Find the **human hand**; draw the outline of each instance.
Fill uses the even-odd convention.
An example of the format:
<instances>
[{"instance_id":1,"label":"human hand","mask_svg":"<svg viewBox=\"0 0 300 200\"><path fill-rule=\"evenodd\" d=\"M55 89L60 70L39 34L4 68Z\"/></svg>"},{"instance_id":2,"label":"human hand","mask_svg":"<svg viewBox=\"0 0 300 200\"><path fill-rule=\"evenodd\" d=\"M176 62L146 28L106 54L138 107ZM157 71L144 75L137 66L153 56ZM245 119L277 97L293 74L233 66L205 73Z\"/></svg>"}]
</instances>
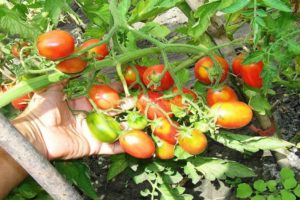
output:
<instances>
[{"instance_id":1,"label":"human hand","mask_svg":"<svg viewBox=\"0 0 300 200\"><path fill-rule=\"evenodd\" d=\"M115 154L123 152L123 151L118 142L110 144L100 142L94 139L88 128L84 113L79 114L74 116L70 110L70 109L78 110L91 111L92 108L87 98L83 97L66 103L63 91L63 84L58 84L53 86L52 86L43 91L35 93L26 110L22 114L12 121L14 125L21 133L25 135L38 150L49 159L70 159L99 154Z\"/></svg>"}]
</instances>

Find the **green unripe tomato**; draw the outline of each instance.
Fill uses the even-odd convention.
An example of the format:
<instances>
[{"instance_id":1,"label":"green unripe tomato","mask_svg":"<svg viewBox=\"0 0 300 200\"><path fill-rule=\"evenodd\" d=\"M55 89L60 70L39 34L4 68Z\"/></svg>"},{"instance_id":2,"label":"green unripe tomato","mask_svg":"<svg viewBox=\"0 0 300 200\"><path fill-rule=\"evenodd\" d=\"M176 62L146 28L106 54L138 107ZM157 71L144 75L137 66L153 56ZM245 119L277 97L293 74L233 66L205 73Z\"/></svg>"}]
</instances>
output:
<instances>
[{"instance_id":1,"label":"green unripe tomato","mask_svg":"<svg viewBox=\"0 0 300 200\"><path fill-rule=\"evenodd\" d=\"M127 117L127 121L130 128L138 130L142 130L143 129L147 126L148 122L145 116L138 114L140 113L134 112L129 112L128 116Z\"/></svg>"},{"instance_id":2,"label":"green unripe tomato","mask_svg":"<svg viewBox=\"0 0 300 200\"><path fill-rule=\"evenodd\" d=\"M120 124L111 117L107 116L102 113L99 113L93 112L88 114L87 119L87 123L91 133L92 133L94 137L102 142L112 143L115 142L118 138L121 131L121 129Z\"/></svg>"}]
</instances>

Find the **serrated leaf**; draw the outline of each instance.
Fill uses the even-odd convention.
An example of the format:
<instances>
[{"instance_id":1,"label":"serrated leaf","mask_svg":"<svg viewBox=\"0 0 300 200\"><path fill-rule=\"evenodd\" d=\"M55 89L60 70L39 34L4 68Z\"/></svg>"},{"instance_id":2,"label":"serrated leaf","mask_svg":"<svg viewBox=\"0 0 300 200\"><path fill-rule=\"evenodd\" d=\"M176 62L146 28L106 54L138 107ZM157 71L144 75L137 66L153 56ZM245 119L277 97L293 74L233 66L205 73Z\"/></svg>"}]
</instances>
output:
<instances>
[{"instance_id":1,"label":"serrated leaf","mask_svg":"<svg viewBox=\"0 0 300 200\"><path fill-rule=\"evenodd\" d=\"M266 183L268 188L270 192L272 192L276 191L277 187L276 189L277 185L277 181L273 180L268 180L270 181L266 181L268 182Z\"/></svg>"},{"instance_id":2,"label":"serrated leaf","mask_svg":"<svg viewBox=\"0 0 300 200\"><path fill-rule=\"evenodd\" d=\"M251 196L253 192L253 191L250 185L245 183L241 183L243 184L239 184L237 188L237 192L236 196L239 198L247 198Z\"/></svg>"},{"instance_id":3,"label":"serrated leaf","mask_svg":"<svg viewBox=\"0 0 300 200\"><path fill-rule=\"evenodd\" d=\"M281 190L280 193L281 195L281 199L284 200L296 200L296 196L294 194L289 191L285 190Z\"/></svg>"},{"instance_id":4,"label":"serrated leaf","mask_svg":"<svg viewBox=\"0 0 300 200\"><path fill-rule=\"evenodd\" d=\"M136 184L140 184L147 180L148 178L146 173L145 172L141 172L140 174L134 176L133 179Z\"/></svg>"},{"instance_id":5,"label":"serrated leaf","mask_svg":"<svg viewBox=\"0 0 300 200\"><path fill-rule=\"evenodd\" d=\"M292 189L296 187L297 183L296 179L293 177L289 178L288 178L282 181L282 184L286 190L288 190Z\"/></svg>"},{"instance_id":6,"label":"serrated leaf","mask_svg":"<svg viewBox=\"0 0 300 200\"><path fill-rule=\"evenodd\" d=\"M194 165L196 170L202 173L205 177L207 179L212 181L216 179L223 179L226 177L234 178L237 177L251 177L255 176L255 173L249 168L239 163L232 161L225 160L214 158L201 157L197 157L195 158L190 158L189 161Z\"/></svg>"},{"instance_id":7,"label":"serrated leaf","mask_svg":"<svg viewBox=\"0 0 300 200\"><path fill-rule=\"evenodd\" d=\"M267 98L268 97L263 96L258 93L257 94L257 95L251 97L249 101L249 104L253 110L257 111L259 114L264 115L270 111L271 107L271 106Z\"/></svg>"},{"instance_id":8,"label":"serrated leaf","mask_svg":"<svg viewBox=\"0 0 300 200\"><path fill-rule=\"evenodd\" d=\"M182 2L184 1L182 0L163 0L165 1L157 0L140 0L137 4L135 8L131 11L131 15L129 19L129 23L133 23L138 21L142 21L153 17L158 15L158 14L163 12L173 7Z\"/></svg>"},{"instance_id":9,"label":"serrated leaf","mask_svg":"<svg viewBox=\"0 0 300 200\"><path fill-rule=\"evenodd\" d=\"M261 73L261 76L263 80L263 87L264 93L268 93L266 92L271 88L273 80L274 80L277 74L277 69L278 71L277 67L272 65L266 64L263 69Z\"/></svg>"},{"instance_id":10,"label":"serrated leaf","mask_svg":"<svg viewBox=\"0 0 300 200\"><path fill-rule=\"evenodd\" d=\"M188 158L194 156L190 154L185 151L178 145L175 147L175 150L174 155L175 155L177 160L184 160Z\"/></svg>"},{"instance_id":11,"label":"serrated leaf","mask_svg":"<svg viewBox=\"0 0 300 200\"><path fill-rule=\"evenodd\" d=\"M283 1L279 0L263 0L264 4L272 8L274 8L278 10L286 12L290 12L292 11L290 7L286 5Z\"/></svg>"},{"instance_id":12,"label":"serrated leaf","mask_svg":"<svg viewBox=\"0 0 300 200\"><path fill-rule=\"evenodd\" d=\"M157 24L159 23L152 22L148 22L139 30L147 34L157 38L164 38L171 32L169 28L163 25Z\"/></svg>"},{"instance_id":13,"label":"serrated leaf","mask_svg":"<svg viewBox=\"0 0 300 200\"><path fill-rule=\"evenodd\" d=\"M288 42L288 50L294 54L299 55L300 53L300 45L297 41L293 40L292 40Z\"/></svg>"},{"instance_id":14,"label":"serrated leaf","mask_svg":"<svg viewBox=\"0 0 300 200\"><path fill-rule=\"evenodd\" d=\"M118 11L119 9L121 16L122 14L123 19L126 20L126 15L131 5L131 0L121 0L118 5Z\"/></svg>"},{"instance_id":15,"label":"serrated leaf","mask_svg":"<svg viewBox=\"0 0 300 200\"><path fill-rule=\"evenodd\" d=\"M4 14L0 16L0 31L7 33L11 35L18 35L23 38L29 39L33 39L37 37L37 36L40 32L40 30L35 27L34 27L25 21L15 12L5 7L0 5L0 13Z\"/></svg>"},{"instance_id":16,"label":"serrated leaf","mask_svg":"<svg viewBox=\"0 0 300 200\"><path fill-rule=\"evenodd\" d=\"M264 192L266 190L267 186L267 185L264 180L260 179L261 180L256 180L253 185L254 189L260 192Z\"/></svg>"},{"instance_id":17,"label":"serrated leaf","mask_svg":"<svg viewBox=\"0 0 300 200\"><path fill-rule=\"evenodd\" d=\"M234 13L242 9L248 5L250 1L251 0L235 0L234 3L227 7L222 10L225 13Z\"/></svg>"},{"instance_id":18,"label":"serrated leaf","mask_svg":"<svg viewBox=\"0 0 300 200\"><path fill-rule=\"evenodd\" d=\"M185 85L187 82L191 80L190 75L190 71L186 68L184 68L176 72L176 76L179 81L181 84L181 85Z\"/></svg>"},{"instance_id":19,"label":"serrated leaf","mask_svg":"<svg viewBox=\"0 0 300 200\"><path fill-rule=\"evenodd\" d=\"M170 184L176 184L180 182L183 178L181 174L177 171L172 175L171 174L168 178L170 179Z\"/></svg>"},{"instance_id":20,"label":"serrated leaf","mask_svg":"<svg viewBox=\"0 0 300 200\"><path fill-rule=\"evenodd\" d=\"M300 197L300 185L298 184L296 188L293 190L294 194L298 197Z\"/></svg>"},{"instance_id":21,"label":"serrated leaf","mask_svg":"<svg viewBox=\"0 0 300 200\"><path fill-rule=\"evenodd\" d=\"M47 12L50 14L48 15L55 27L58 24L60 15L65 11L67 10L69 6L66 0L45 0L44 8L45 12Z\"/></svg>"},{"instance_id":22,"label":"serrated leaf","mask_svg":"<svg viewBox=\"0 0 300 200\"><path fill-rule=\"evenodd\" d=\"M125 154L118 154L120 155L115 155L110 157L111 161L112 162L108 171L107 178L107 180L110 180L121 173L122 172L128 167L128 165Z\"/></svg>"},{"instance_id":23,"label":"serrated leaf","mask_svg":"<svg viewBox=\"0 0 300 200\"><path fill-rule=\"evenodd\" d=\"M290 178L294 178L295 176L295 174L292 169L288 168L289 167L285 167L281 169L280 172L280 176L282 180L288 179Z\"/></svg>"},{"instance_id":24,"label":"serrated leaf","mask_svg":"<svg viewBox=\"0 0 300 200\"><path fill-rule=\"evenodd\" d=\"M187 163L184 167L184 173L191 179L193 184L195 184L199 182L201 178L197 172L194 165L189 162L187 162Z\"/></svg>"},{"instance_id":25,"label":"serrated leaf","mask_svg":"<svg viewBox=\"0 0 300 200\"><path fill-rule=\"evenodd\" d=\"M91 181L89 175L89 169L82 161L78 160L73 160L71 161L56 161L55 160L54 165L59 172L66 177L67 180L75 185L86 195L92 199L98 199L97 193L96 192L91 183Z\"/></svg>"},{"instance_id":26,"label":"serrated leaf","mask_svg":"<svg viewBox=\"0 0 300 200\"><path fill-rule=\"evenodd\" d=\"M242 63L245 64L249 64L256 63L262 60L263 60L264 56L264 52L260 51L255 51L257 52L254 52L246 56Z\"/></svg>"},{"instance_id":27,"label":"serrated leaf","mask_svg":"<svg viewBox=\"0 0 300 200\"><path fill-rule=\"evenodd\" d=\"M282 148L285 148L293 146L293 144L283 140L273 137L258 137L260 136L254 137L233 133L231 133L227 131L221 130L219 134L210 137L215 140L228 147L236 150L242 152L256 152L260 150L274 150Z\"/></svg>"},{"instance_id":28,"label":"serrated leaf","mask_svg":"<svg viewBox=\"0 0 300 200\"><path fill-rule=\"evenodd\" d=\"M161 199L166 200L175 200L173 199L180 200L186 200L186 199L182 193L184 192L183 188L178 187L172 188L171 186L166 179L168 178L164 176L162 176L163 183L159 186L159 190L161 193Z\"/></svg>"}]
</instances>

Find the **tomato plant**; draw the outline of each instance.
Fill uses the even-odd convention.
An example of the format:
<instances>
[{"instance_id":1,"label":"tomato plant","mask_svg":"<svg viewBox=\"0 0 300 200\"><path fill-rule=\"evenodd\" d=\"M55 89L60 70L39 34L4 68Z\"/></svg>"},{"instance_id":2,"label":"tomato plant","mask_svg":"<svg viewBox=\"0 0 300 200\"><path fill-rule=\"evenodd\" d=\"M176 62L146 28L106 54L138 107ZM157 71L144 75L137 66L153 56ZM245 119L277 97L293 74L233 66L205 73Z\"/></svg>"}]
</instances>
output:
<instances>
[{"instance_id":1,"label":"tomato plant","mask_svg":"<svg viewBox=\"0 0 300 200\"><path fill-rule=\"evenodd\" d=\"M178 132L175 126L169 120L164 117L160 117L162 118L158 118L153 122L151 127L154 135L167 142L174 145L177 141L176 137Z\"/></svg>"},{"instance_id":2,"label":"tomato plant","mask_svg":"<svg viewBox=\"0 0 300 200\"><path fill-rule=\"evenodd\" d=\"M160 140L157 145L155 154L157 158L164 160L170 159L174 158L175 147L174 145L167 142L163 140Z\"/></svg>"},{"instance_id":3,"label":"tomato plant","mask_svg":"<svg viewBox=\"0 0 300 200\"><path fill-rule=\"evenodd\" d=\"M171 99L170 102L171 103L179 107L183 107L183 108L187 106L188 104L189 103L184 103L184 99L183 99L182 95L177 95ZM196 93L192 90L187 88L182 88L182 92L188 97L186 98L190 98L195 101L196 99L197 101L198 97ZM174 87L172 90L173 93L177 93L178 92L178 88Z\"/></svg>"},{"instance_id":4,"label":"tomato plant","mask_svg":"<svg viewBox=\"0 0 300 200\"><path fill-rule=\"evenodd\" d=\"M107 85L94 85L89 91L89 95L98 108L105 110L114 108L118 106L120 102L120 98L118 92L109 86Z\"/></svg>"},{"instance_id":5,"label":"tomato plant","mask_svg":"<svg viewBox=\"0 0 300 200\"><path fill-rule=\"evenodd\" d=\"M153 65L155 66L151 66L146 69L143 75L143 82L150 90L155 91L161 91L166 90L172 87L174 83L174 81L169 71L164 72L165 66L163 65Z\"/></svg>"},{"instance_id":6,"label":"tomato plant","mask_svg":"<svg viewBox=\"0 0 300 200\"><path fill-rule=\"evenodd\" d=\"M68 56L74 52L75 46L75 42L73 36L69 33L65 31L59 30L54 30L41 34L37 39L37 48L39 52L40 55L45 57L51 60L57 60Z\"/></svg>"},{"instance_id":7,"label":"tomato plant","mask_svg":"<svg viewBox=\"0 0 300 200\"><path fill-rule=\"evenodd\" d=\"M129 85L127 86L131 86L136 89L137 88L139 87L138 83L136 82L137 80L137 76L141 77L140 78L140 80L143 76L143 75L147 68L142 66L136 65L135 67L137 70L138 74L135 74L135 73L132 67L130 66L129 66L126 68L124 76L127 84Z\"/></svg>"},{"instance_id":8,"label":"tomato plant","mask_svg":"<svg viewBox=\"0 0 300 200\"><path fill-rule=\"evenodd\" d=\"M206 99L209 106L212 106L217 103L220 102L238 101L238 98L236 94L232 88L228 86L223 86L223 87L215 89L211 88L209 88L207 94Z\"/></svg>"},{"instance_id":9,"label":"tomato plant","mask_svg":"<svg viewBox=\"0 0 300 200\"><path fill-rule=\"evenodd\" d=\"M86 68L87 64L87 62L79 57L74 57L76 58L71 58L63 61L61 62L57 65L57 69L65 73L70 73L70 74L74 73L78 73L82 71Z\"/></svg>"},{"instance_id":10,"label":"tomato plant","mask_svg":"<svg viewBox=\"0 0 300 200\"><path fill-rule=\"evenodd\" d=\"M150 158L154 155L155 151L155 146L154 142L149 135L148 136L145 132L138 130L133 130L126 132L120 136L119 140L121 145L125 152L132 156L137 158L144 159Z\"/></svg>"},{"instance_id":11,"label":"tomato plant","mask_svg":"<svg viewBox=\"0 0 300 200\"><path fill-rule=\"evenodd\" d=\"M92 48L88 51L90 55L96 54L95 55L97 60L101 60L105 58L109 53L108 46L107 48L107 44L103 44L98 46L97 46L93 48ZM98 39L90 39L81 44L80 48L83 49L88 47L92 45L94 45L100 42L100 40Z\"/></svg>"},{"instance_id":12,"label":"tomato plant","mask_svg":"<svg viewBox=\"0 0 300 200\"><path fill-rule=\"evenodd\" d=\"M261 62L251 64L243 65L242 66L241 71L241 75L243 80L247 85L252 87L255 88L261 88L263 84L263 79L262 81L261 73L263 69L264 65L262 61L259 61Z\"/></svg>"},{"instance_id":13,"label":"tomato plant","mask_svg":"<svg viewBox=\"0 0 300 200\"><path fill-rule=\"evenodd\" d=\"M181 132L178 138L178 142L181 147L187 152L193 155L196 155L201 153L204 152L207 146L207 139L205 135L203 133L196 129L190 129L183 132Z\"/></svg>"},{"instance_id":14,"label":"tomato plant","mask_svg":"<svg viewBox=\"0 0 300 200\"><path fill-rule=\"evenodd\" d=\"M195 77L201 82L206 84L210 84L216 82L215 73L215 69L213 60L210 57L206 56L197 61L194 68ZM226 60L223 58L219 56L214 56L214 58L218 63L221 66L222 70L221 76L219 82L223 82L226 78L228 73L229 67L229 66Z\"/></svg>"},{"instance_id":15,"label":"tomato plant","mask_svg":"<svg viewBox=\"0 0 300 200\"><path fill-rule=\"evenodd\" d=\"M248 105L243 102L238 101L235 101L231 102L220 102L213 105L211 109L214 114L216 115L217 119L217 124L223 128L234 129L240 128L246 126L252 119L253 114L251 109Z\"/></svg>"},{"instance_id":16,"label":"tomato plant","mask_svg":"<svg viewBox=\"0 0 300 200\"><path fill-rule=\"evenodd\" d=\"M232 71L236 76L241 77L241 71L242 65L244 54L240 54L234 58L232 65Z\"/></svg>"},{"instance_id":17,"label":"tomato plant","mask_svg":"<svg viewBox=\"0 0 300 200\"><path fill-rule=\"evenodd\" d=\"M140 113L134 112L129 112L127 116L127 121L130 128L135 129L141 130L145 128L146 128L146 127L148 123L148 122L145 116L138 114Z\"/></svg>"},{"instance_id":18,"label":"tomato plant","mask_svg":"<svg viewBox=\"0 0 300 200\"><path fill-rule=\"evenodd\" d=\"M12 55L16 58L20 58L20 52L22 48L30 46L31 45L27 42L20 42L22 43L17 43L13 44L12 48L11 46L11 51ZM23 52L25 56L27 56L31 53L27 50L24 52Z\"/></svg>"}]
</instances>

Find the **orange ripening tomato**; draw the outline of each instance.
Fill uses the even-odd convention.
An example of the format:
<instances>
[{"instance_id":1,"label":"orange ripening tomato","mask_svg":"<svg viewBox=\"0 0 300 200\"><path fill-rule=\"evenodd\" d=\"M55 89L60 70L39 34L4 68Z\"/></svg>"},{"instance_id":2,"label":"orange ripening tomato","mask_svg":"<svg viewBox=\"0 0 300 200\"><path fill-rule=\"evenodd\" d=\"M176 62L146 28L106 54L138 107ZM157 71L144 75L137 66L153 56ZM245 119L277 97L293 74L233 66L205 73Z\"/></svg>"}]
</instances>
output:
<instances>
[{"instance_id":1,"label":"orange ripening tomato","mask_svg":"<svg viewBox=\"0 0 300 200\"><path fill-rule=\"evenodd\" d=\"M155 144L151 137L144 132L140 130L129 130L131 131L126 132L120 136L119 141L121 146L126 153L136 158L145 159L147 158L151 158L155 152Z\"/></svg>"},{"instance_id":2,"label":"orange ripening tomato","mask_svg":"<svg viewBox=\"0 0 300 200\"><path fill-rule=\"evenodd\" d=\"M214 104L211 108L212 113L217 116L217 125L218 125L223 128L232 129L236 129L241 128L245 126L252 120L253 114L251 109L246 103L238 101L235 101L231 102L221 102Z\"/></svg>"},{"instance_id":3,"label":"orange ripening tomato","mask_svg":"<svg viewBox=\"0 0 300 200\"><path fill-rule=\"evenodd\" d=\"M175 145L171 144L168 143L168 142L161 140L160 141L158 145L157 143L156 153L156 157L163 160L172 159L174 157L175 149Z\"/></svg>"},{"instance_id":4,"label":"orange ripening tomato","mask_svg":"<svg viewBox=\"0 0 300 200\"><path fill-rule=\"evenodd\" d=\"M210 107L216 103L221 102L227 102L234 101L238 101L238 98L235 92L231 87L227 86L223 86L223 87L216 89L209 88L208 90L206 99L208 104Z\"/></svg>"},{"instance_id":5,"label":"orange ripening tomato","mask_svg":"<svg viewBox=\"0 0 300 200\"><path fill-rule=\"evenodd\" d=\"M12 106L16 109L20 110L21 111L25 110L28 105L28 104L30 100L33 95L33 93L28 93L30 94L27 94L16 99L11 102Z\"/></svg>"},{"instance_id":6,"label":"orange ripening tomato","mask_svg":"<svg viewBox=\"0 0 300 200\"><path fill-rule=\"evenodd\" d=\"M187 105L184 104L183 100L182 95L178 95L174 97L170 100L170 104L171 103L179 107L185 108ZM198 97L196 93L192 90L187 88L182 88L182 92L188 96L192 97L192 101L193 99L194 101L198 99ZM178 92L178 88L176 87L175 86L172 90L173 93L177 93Z\"/></svg>"},{"instance_id":7,"label":"orange ripening tomato","mask_svg":"<svg viewBox=\"0 0 300 200\"><path fill-rule=\"evenodd\" d=\"M163 99L158 99L163 96L163 94L158 92L156 92L148 91L148 96L145 94L141 94L138 96L137 107L141 113L146 114L148 119L152 120L156 118L163 117L164 115L164 113L159 109L161 109L166 112L169 113L171 112L171 107L169 101L167 101ZM169 114L170 117L173 114ZM149 105L152 104L152 103L156 105ZM144 112L148 111L147 112L147 113Z\"/></svg>"},{"instance_id":8,"label":"orange ripening tomato","mask_svg":"<svg viewBox=\"0 0 300 200\"><path fill-rule=\"evenodd\" d=\"M210 84L215 82L217 80L210 80L209 77L209 70L211 70L212 69L214 64L212 59L210 57L206 56L197 61L199 62L197 62L195 65L194 70L195 77L201 82L206 84ZM229 66L226 60L223 58L219 56L214 56L214 57L220 65L221 66L223 71L219 82L223 82L226 78L228 73L229 67Z\"/></svg>"},{"instance_id":9,"label":"orange ripening tomato","mask_svg":"<svg viewBox=\"0 0 300 200\"><path fill-rule=\"evenodd\" d=\"M79 57L74 57L76 58L71 58L63 61L58 64L56 68L62 72L65 73L70 73L70 74L74 73L78 73L82 71L86 68L87 64L87 62Z\"/></svg>"},{"instance_id":10,"label":"orange ripening tomato","mask_svg":"<svg viewBox=\"0 0 300 200\"><path fill-rule=\"evenodd\" d=\"M177 131L175 127L169 122L167 118L163 117L156 119L153 123L151 127L152 130L154 134L155 135L161 139L171 144L176 144L177 140L176 139Z\"/></svg>"},{"instance_id":11,"label":"orange ripening tomato","mask_svg":"<svg viewBox=\"0 0 300 200\"><path fill-rule=\"evenodd\" d=\"M159 79L162 74L165 67L165 66L161 64L159 65L155 65L147 68L144 73L142 79L144 84L152 91L161 91L166 90L172 87L174 83L174 81L169 71L166 71L166 72L163 77L159 80ZM151 84L156 84L154 85L148 86Z\"/></svg>"},{"instance_id":12,"label":"orange ripening tomato","mask_svg":"<svg viewBox=\"0 0 300 200\"><path fill-rule=\"evenodd\" d=\"M105 110L114 108L118 106L120 102L120 98L118 92L109 86L107 85L93 85L89 92L89 95L98 108Z\"/></svg>"},{"instance_id":13,"label":"orange ripening tomato","mask_svg":"<svg viewBox=\"0 0 300 200\"><path fill-rule=\"evenodd\" d=\"M203 133L196 129L190 129L186 132L183 132L179 135L178 140L179 145L187 152L193 155L196 155L202 153L206 148L208 143L207 140L206 136Z\"/></svg>"},{"instance_id":14,"label":"orange ripening tomato","mask_svg":"<svg viewBox=\"0 0 300 200\"><path fill-rule=\"evenodd\" d=\"M232 71L236 76L241 77L241 71L242 65L244 54L239 54L238 56L234 58L232 65Z\"/></svg>"},{"instance_id":15,"label":"orange ripening tomato","mask_svg":"<svg viewBox=\"0 0 300 200\"><path fill-rule=\"evenodd\" d=\"M37 48L39 52L40 55L46 57L47 59L54 60L60 59L66 57L70 55L74 52L75 46L75 42L73 36L69 33L65 31L59 30L53 30L55 31L51 31L41 34L37 39Z\"/></svg>"},{"instance_id":16,"label":"orange ripening tomato","mask_svg":"<svg viewBox=\"0 0 300 200\"><path fill-rule=\"evenodd\" d=\"M263 80L261 76L261 73L263 69L264 65L265 64L261 61L257 62L259 63L247 64L243 64L241 70L241 74L242 78L246 85L247 85L254 88L261 88L263 85Z\"/></svg>"},{"instance_id":17,"label":"orange ripening tomato","mask_svg":"<svg viewBox=\"0 0 300 200\"><path fill-rule=\"evenodd\" d=\"M104 44L97 46L89 50L88 49L89 54L95 54L97 60L101 60L105 58L109 53L109 51L107 47L107 44L104 43ZM86 48L96 43L100 42L100 40L98 39L90 39L86 41L79 47L82 49Z\"/></svg>"},{"instance_id":18,"label":"orange ripening tomato","mask_svg":"<svg viewBox=\"0 0 300 200\"><path fill-rule=\"evenodd\" d=\"M128 66L125 71L124 77L128 86L131 86L136 82L137 78L135 73L131 66ZM137 65L135 66L138 72L138 74L140 78L141 80L145 71L146 71L147 67L144 67L142 66ZM140 86L137 84L136 84L132 87L136 89Z\"/></svg>"}]
</instances>

